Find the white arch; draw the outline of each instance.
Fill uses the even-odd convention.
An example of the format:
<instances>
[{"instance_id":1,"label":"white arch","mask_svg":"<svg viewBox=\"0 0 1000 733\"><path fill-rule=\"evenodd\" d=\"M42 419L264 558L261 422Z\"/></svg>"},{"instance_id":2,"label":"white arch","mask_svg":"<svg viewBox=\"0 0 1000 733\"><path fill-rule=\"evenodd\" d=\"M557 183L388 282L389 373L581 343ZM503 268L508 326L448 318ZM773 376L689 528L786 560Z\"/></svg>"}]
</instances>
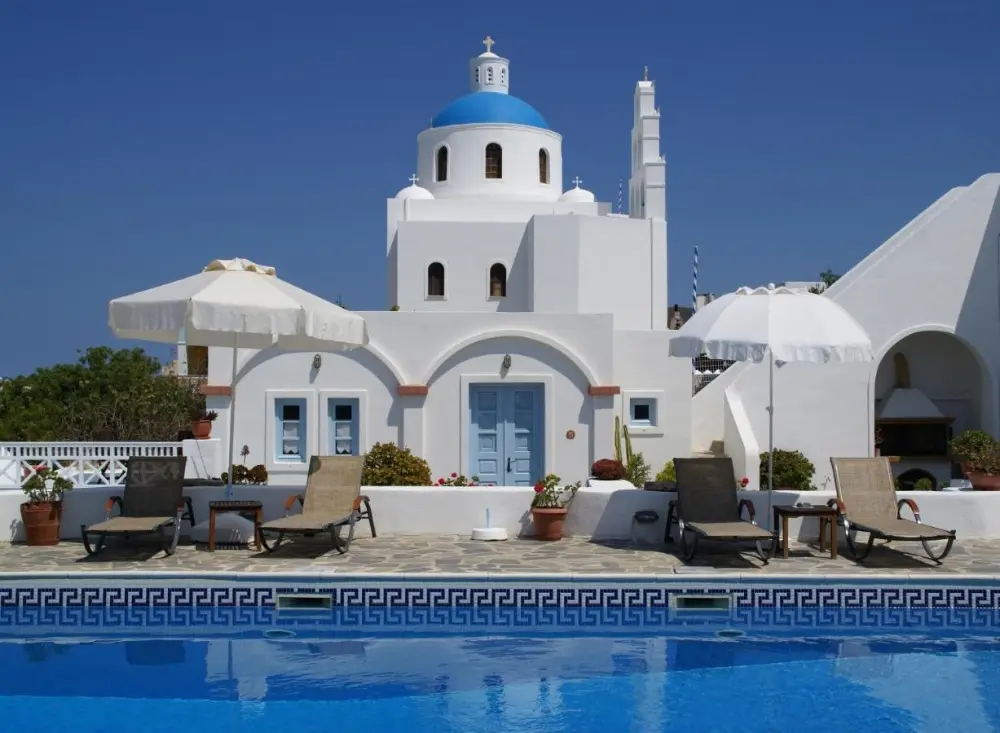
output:
<instances>
[{"instance_id":1,"label":"white arch","mask_svg":"<svg viewBox=\"0 0 1000 733\"><path fill-rule=\"evenodd\" d=\"M564 356L572 362L591 385L599 384L594 372L588 364L580 358L568 347L560 341L545 334L519 329L499 329L475 334L465 338L455 343L447 349L436 359L427 372L422 383L429 386L436 373L447 360L465 348L484 341L502 338L512 338L533 341L546 345Z\"/></svg>"},{"instance_id":2,"label":"white arch","mask_svg":"<svg viewBox=\"0 0 1000 733\"><path fill-rule=\"evenodd\" d=\"M986 395L980 391L980 400L989 404L989 415L981 415L982 429L993 432L993 426L997 426L1000 418L1000 408L997 403L998 393L996 388L997 378L990 364L983 356L979 349L965 338L957 333L954 326L945 324L923 324L906 328L893 335L875 354L868 381L868 397L871 427L874 428L874 415L871 408L874 403L876 381L880 365L889 351L909 336L929 332L943 333L952 336L972 354L976 362L987 378L985 386Z\"/></svg>"},{"instance_id":3,"label":"white arch","mask_svg":"<svg viewBox=\"0 0 1000 733\"><path fill-rule=\"evenodd\" d=\"M371 353L387 368L400 385L408 384L397 364L384 352L380 346L371 341L363 348Z\"/></svg>"}]
</instances>

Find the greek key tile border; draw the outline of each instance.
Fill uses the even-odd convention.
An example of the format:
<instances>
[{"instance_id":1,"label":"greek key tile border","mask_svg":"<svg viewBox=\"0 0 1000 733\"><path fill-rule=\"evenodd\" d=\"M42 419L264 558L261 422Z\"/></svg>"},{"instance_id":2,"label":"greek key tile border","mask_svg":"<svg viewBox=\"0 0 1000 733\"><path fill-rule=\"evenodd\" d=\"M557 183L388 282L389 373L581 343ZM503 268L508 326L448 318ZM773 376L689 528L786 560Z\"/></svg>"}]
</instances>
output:
<instances>
[{"instance_id":1,"label":"greek key tile border","mask_svg":"<svg viewBox=\"0 0 1000 733\"><path fill-rule=\"evenodd\" d=\"M329 595L334 607L377 607L434 608L458 606L475 608L538 607L569 608L672 608L672 599L681 595L728 596L735 608L955 608L1000 609L1000 582L953 579L937 583L901 580L869 581L778 580L769 582L736 579L707 581L690 579L636 582L614 581L533 580L529 582L412 580L322 579L236 580L172 577L168 580L107 578L97 579L88 576L51 579L0 578L0 606L145 606L274 607L280 595Z\"/></svg>"}]
</instances>

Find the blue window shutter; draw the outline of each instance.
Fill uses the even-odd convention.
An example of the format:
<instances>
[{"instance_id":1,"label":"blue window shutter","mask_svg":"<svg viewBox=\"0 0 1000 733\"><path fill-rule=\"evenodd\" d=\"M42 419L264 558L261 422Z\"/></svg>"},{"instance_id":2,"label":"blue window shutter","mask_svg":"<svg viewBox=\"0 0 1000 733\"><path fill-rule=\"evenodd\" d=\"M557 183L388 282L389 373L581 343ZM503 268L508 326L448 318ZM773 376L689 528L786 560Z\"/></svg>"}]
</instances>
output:
<instances>
[{"instance_id":1,"label":"blue window shutter","mask_svg":"<svg viewBox=\"0 0 1000 733\"><path fill-rule=\"evenodd\" d=\"M305 399L275 399L274 433L275 431L275 462L305 462L307 458L307 408Z\"/></svg>"},{"instance_id":2,"label":"blue window shutter","mask_svg":"<svg viewBox=\"0 0 1000 733\"><path fill-rule=\"evenodd\" d=\"M328 441L327 452L332 455L359 455L359 400L355 398L348 399L329 399L328 404Z\"/></svg>"}]
</instances>

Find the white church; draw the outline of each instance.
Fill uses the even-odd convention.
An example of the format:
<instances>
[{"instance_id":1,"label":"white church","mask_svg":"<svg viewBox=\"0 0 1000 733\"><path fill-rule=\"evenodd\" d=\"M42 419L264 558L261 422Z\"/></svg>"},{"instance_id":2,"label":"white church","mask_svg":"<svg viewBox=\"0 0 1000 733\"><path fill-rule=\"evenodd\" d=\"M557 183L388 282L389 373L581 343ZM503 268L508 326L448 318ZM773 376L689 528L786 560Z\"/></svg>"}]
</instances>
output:
<instances>
[{"instance_id":1,"label":"white church","mask_svg":"<svg viewBox=\"0 0 1000 733\"><path fill-rule=\"evenodd\" d=\"M586 478L593 460L612 455L616 415L630 427L634 445L657 470L671 457L690 453L691 362L668 358L665 170L653 81L636 83L631 141L630 215L617 215L576 182L564 189L562 138L530 104L510 94L512 67L485 39L486 51L468 63L469 91L440 110L417 138L416 176L386 205L387 310L363 312L371 342L367 348L339 354L247 352L240 370L235 445L250 447L249 463L265 463L273 484L293 484L304 478L309 454L361 454L377 442L394 442L427 459L436 477L456 472L498 485L528 485L550 471L569 481ZM229 357L209 359L209 384L229 385ZM229 388L211 388L210 409L228 409ZM220 438L227 421L219 419L214 434Z\"/></svg>"},{"instance_id":2,"label":"white church","mask_svg":"<svg viewBox=\"0 0 1000 733\"><path fill-rule=\"evenodd\" d=\"M616 416L630 429L634 449L643 453L654 472L675 456L724 451L756 489L760 454L767 446L767 368L738 363L692 397L691 361L669 357L665 172L654 83L644 78L635 85L628 216L616 214L575 181L563 186L562 138L533 106L510 94L510 61L494 53L488 37L485 51L468 63L469 92L444 107L417 136L416 175L387 205L386 247L387 277L386 311L363 312L371 342L365 349L342 353L248 352L242 356L236 396L240 407L234 444L249 447L248 464L265 463L273 485L293 485L304 481L309 454L361 454L377 442L397 442L427 459L436 477L456 472L496 485L526 485L550 471L570 482L586 478L592 461L612 455ZM828 292L869 331L877 357L876 364L787 365L777 371L775 447L804 452L816 465L816 488L832 490L828 457L873 455L877 427L885 440L882 451L900 456L896 472L916 471L942 486L955 471L947 455L947 437L966 428L1000 431L997 377L1000 360L1000 174L949 191L840 279ZM230 357L214 350L208 366L209 408L224 414L230 403ZM225 439L226 420L218 420L215 437Z\"/></svg>"}]
</instances>

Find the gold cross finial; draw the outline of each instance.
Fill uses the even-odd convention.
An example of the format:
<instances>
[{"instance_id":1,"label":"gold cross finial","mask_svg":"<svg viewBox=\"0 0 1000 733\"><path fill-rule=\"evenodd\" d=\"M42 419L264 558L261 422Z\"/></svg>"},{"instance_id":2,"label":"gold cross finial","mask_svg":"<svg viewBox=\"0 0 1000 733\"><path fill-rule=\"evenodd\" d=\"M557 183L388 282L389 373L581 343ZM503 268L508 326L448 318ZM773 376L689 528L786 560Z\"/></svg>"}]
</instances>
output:
<instances>
[{"instance_id":1,"label":"gold cross finial","mask_svg":"<svg viewBox=\"0 0 1000 733\"><path fill-rule=\"evenodd\" d=\"M495 42L488 34L487 36L482 42L486 48L486 53L491 53L491 49Z\"/></svg>"},{"instance_id":2,"label":"gold cross finial","mask_svg":"<svg viewBox=\"0 0 1000 733\"><path fill-rule=\"evenodd\" d=\"M648 66L644 66L644 74L643 79L644 81L648 81Z\"/></svg>"}]
</instances>

